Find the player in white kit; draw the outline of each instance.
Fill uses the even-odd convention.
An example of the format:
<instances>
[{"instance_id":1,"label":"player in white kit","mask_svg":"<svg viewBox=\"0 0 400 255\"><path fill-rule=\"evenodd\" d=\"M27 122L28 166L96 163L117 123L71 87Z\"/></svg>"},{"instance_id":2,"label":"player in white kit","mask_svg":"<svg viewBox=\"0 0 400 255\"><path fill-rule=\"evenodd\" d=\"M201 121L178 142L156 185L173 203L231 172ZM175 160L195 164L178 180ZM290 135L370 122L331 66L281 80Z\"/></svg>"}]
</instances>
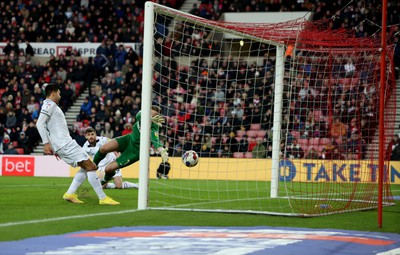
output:
<instances>
[{"instance_id":1,"label":"player in white kit","mask_svg":"<svg viewBox=\"0 0 400 255\"><path fill-rule=\"evenodd\" d=\"M96 193L99 199L99 204L115 205L120 203L105 195L96 172L97 167L92 161L89 156L77 142L71 138L64 114L58 105L61 97L60 94L60 90L58 86L51 84L48 85L44 84L45 88L46 99L44 100L37 123L37 128L44 144L44 155L50 155L54 154L68 164L74 167L80 166L81 168L74 177L73 181L68 191L64 194L63 199L73 203L83 203L75 193L77 189L87 177L90 184Z\"/></svg>"},{"instance_id":2,"label":"player in white kit","mask_svg":"<svg viewBox=\"0 0 400 255\"><path fill-rule=\"evenodd\" d=\"M101 146L108 142L109 140L107 137L97 136L95 131L92 127L88 127L84 132L85 138L87 140L83 146L83 149L93 158L94 156ZM122 173L120 169L117 169L113 177L114 183L107 183L104 188L110 189L117 188L117 189L138 188L138 184L125 181L122 180ZM98 165L98 169L100 172L100 176L104 176L104 172L107 165L115 160L117 156L114 152L109 152L106 156Z\"/></svg>"}]
</instances>

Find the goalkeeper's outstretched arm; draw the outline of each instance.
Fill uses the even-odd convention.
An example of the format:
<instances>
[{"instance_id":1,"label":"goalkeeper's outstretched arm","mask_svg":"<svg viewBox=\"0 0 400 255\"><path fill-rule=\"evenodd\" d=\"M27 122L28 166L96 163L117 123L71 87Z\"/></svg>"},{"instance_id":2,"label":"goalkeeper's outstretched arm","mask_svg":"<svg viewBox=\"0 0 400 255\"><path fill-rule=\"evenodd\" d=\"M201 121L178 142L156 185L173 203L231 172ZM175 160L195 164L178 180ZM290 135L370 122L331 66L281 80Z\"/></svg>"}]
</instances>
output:
<instances>
[{"instance_id":1,"label":"goalkeeper's outstretched arm","mask_svg":"<svg viewBox=\"0 0 400 255\"><path fill-rule=\"evenodd\" d=\"M152 106L151 113L151 122L152 120L151 127L151 141L154 146L159 152L161 154L162 160L164 163L168 161L169 157L168 156L168 149L164 147L162 143L159 139L159 128L165 123L165 119L164 117L160 115L161 111L161 109L157 106Z\"/></svg>"}]
</instances>

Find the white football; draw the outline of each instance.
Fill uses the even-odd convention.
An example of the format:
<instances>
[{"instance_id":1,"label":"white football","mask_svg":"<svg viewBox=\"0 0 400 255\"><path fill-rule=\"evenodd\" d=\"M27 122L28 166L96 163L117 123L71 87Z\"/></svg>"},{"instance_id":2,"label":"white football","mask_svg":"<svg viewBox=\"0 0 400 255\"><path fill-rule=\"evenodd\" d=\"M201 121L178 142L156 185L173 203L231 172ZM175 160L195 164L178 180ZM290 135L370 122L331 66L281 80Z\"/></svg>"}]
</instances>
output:
<instances>
[{"instance_id":1,"label":"white football","mask_svg":"<svg viewBox=\"0 0 400 255\"><path fill-rule=\"evenodd\" d=\"M188 167L193 167L197 165L199 160L198 154L194 151L193 150L189 150L184 153L182 157L183 164Z\"/></svg>"}]
</instances>

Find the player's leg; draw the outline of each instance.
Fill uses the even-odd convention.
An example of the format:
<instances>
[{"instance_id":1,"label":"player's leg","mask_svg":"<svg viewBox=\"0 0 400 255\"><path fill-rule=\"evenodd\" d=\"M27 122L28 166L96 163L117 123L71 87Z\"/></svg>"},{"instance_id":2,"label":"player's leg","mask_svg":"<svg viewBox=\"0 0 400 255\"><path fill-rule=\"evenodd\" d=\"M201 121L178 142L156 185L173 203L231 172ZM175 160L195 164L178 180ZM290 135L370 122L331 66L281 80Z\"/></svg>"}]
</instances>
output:
<instances>
[{"instance_id":1,"label":"player's leg","mask_svg":"<svg viewBox=\"0 0 400 255\"><path fill-rule=\"evenodd\" d=\"M138 188L138 184L136 183L132 183L127 181L123 181L122 175L122 171L119 169L115 171L117 172L116 173L113 178L114 182L116 188L121 189Z\"/></svg>"},{"instance_id":2,"label":"player's leg","mask_svg":"<svg viewBox=\"0 0 400 255\"><path fill-rule=\"evenodd\" d=\"M61 159L68 164L74 167L76 167L79 165L78 162L89 160L89 157L85 151L79 146L75 140L73 140L67 144L56 152ZM85 168L83 167L81 168L86 172L79 171L76 176L75 176L70 188L64 195L63 198L68 201L76 203L80 203L81 202L75 192L80 185L83 181L86 176L90 178ZM92 162L94 170L96 167ZM103 191L104 197L105 195ZM76 181L76 183L73 182Z\"/></svg>"},{"instance_id":3,"label":"player's leg","mask_svg":"<svg viewBox=\"0 0 400 255\"><path fill-rule=\"evenodd\" d=\"M116 170L119 169L118 163L114 160L106 166L105 170L104 179L102 181L102 185L106 184L108 182L114 177L115 173Z\"/></svg>"},{"instance_id":4,"label":"player's leg","mask_svg":"<svg viewBox=\"0 0 400 255\"><path fill-rule=\"evenodd\" d=\"M138 189L139 187L138 183L132 183L127 181L123 181L122 184L122 188L124 189L128 189L133 188Z\"/></svg>"},{"instance_id":5,"label":"player's leg","mask_svg":"<svg viewBox=\"0 0 400 255\"><path fill-rule=\"evenodd\" d=\"M71 184L70 185L69 189L67 191L63 196L64 200L65 200L69 201L73 203L83 203L78 197L75 193L77 190L82 184L87 177L87 172L83 169L81 168L75 175Z\"/></svg>"},{"instance_id":6,"label":"player's leg","mask_svg":"<svg viewBox=\"0 0 400 255\"><path fill-rule=\"evenodd\" d=\"M101 170L99 167L98 175L102 183L104 180L105 172L105 167L103 166ZM103 189L115 189L115 184L113 183L107 183L103 185L103 183L102 184Z\"/></svg>"},{"instance_id":7,"label":"player's leg","mask_svg":"<svg viewBox=\"0 0 400 255\"><path fill-rule=\"evenodd\" d=\"M123 187L122 177L120 176L114 176L114 177L113 181L114 179L115 188L120 189L124 188Z\"/></svg>"},{"instance_id":8,"label":"player's leg","mask_svg":"<svg viewBox=\"0 0 400 255\"><path fill-rule=\"evenodd\" d=\"M117 162L121 168L134 163L138 161L139 160L140 152L139 144L137 143L133 143L135 144L130 144L126 149L126 155L121 155L118 159L117 157ZM123 189L130 188L139 188L138 184L125 181L122 182L122 187ZM121 182L122 180L122 172L118 172L121 176ZM120 157L123 156L125 157Z\"/></svg>"},{"instance_id":9,"label":"player's leg","mask_svg":"<svg viewBox=\"0 0 400 255\"><path fill-rule=\"evenodd\" d=\"M89 156L84 150L81 146L80 147L74 139L72 141L56 152L67 164L69 164L74 167L79 166L87 172L88 181L96 193L99 198L99 203L102 204L119 204L119 203L106 196L103 190L99 179L96 172L97 166L91 161Z\"/></svg>"},{"instance_id":10,"label":"player's leg","mask_svg":"<svg viewBox=\"0 0 400 255\"><path fill-rule=\"evenodd\" d=\"M95 155L93 159L93 162L97 165L98 165L100 161L106 157L107 153L112 152L119 151L123 151L130 142L130 135L128 134L111 140L105 144L100 147L100 148Z\"/></svg>"},{"instance_id":11,"label":"player's leg","mask_svg":"<svg viewBox=\"0 0 400 255\"><path fill-rule=\"evenodd\" d=\"M97 166L89 159L78 163L80 166L87 171L88 179L89 182L95 191L99 198L99 204L117 205L120 202L115 201L104 193L102 185L98 177L96 172ZM91 169L96 168L93 170Z\"/></svg>"},{"instance_id":12,"label":"player's leg","mask_svg":"<svg viewBox=\"0 0 400 255\"><path fill-rule=\"evenodd\" d=\"M104 159L107 154L107 153L115 151L119 150L118 149L118 142L114 139L111 140L102 146L100 148L95 155L93 159L93 161L97 166L101 160Z\"/></svg>"},{"instance_id":13,"label":"player's leg","mask_svg":"<svg viewBox=\"0 0 400 255\"><path fill-rule=\"evenodd\" d=\"M106 198L106 195L102 189L102 187L96 171L97 166L89 159L77 163L80 166L87 171L88 180L91 185L98 196L100 200Z\"/></svg>"},{"instance_id":14,"label":"player's leg","mask_svg":"<svg viewBox=\"0 0 400 255\"><path fill-rule=\"evenodd\" d=\"M112 148L116 149L113 151L117 151L121 152L120 156L114 161L113 161L106 166L104 179L102 182L103 185L109 181L113 178L116 172L115 173L116 170L128 165L132 164L138 160L133 161L132 150L132 146L131 142L130 135L126 135L124 136L118 137L111 141L101 147L100 149L104 147L105 145L105 150L107 151L111 148ZM99 152L95 154L97 155Z\"/></svg>"}]
</instances>

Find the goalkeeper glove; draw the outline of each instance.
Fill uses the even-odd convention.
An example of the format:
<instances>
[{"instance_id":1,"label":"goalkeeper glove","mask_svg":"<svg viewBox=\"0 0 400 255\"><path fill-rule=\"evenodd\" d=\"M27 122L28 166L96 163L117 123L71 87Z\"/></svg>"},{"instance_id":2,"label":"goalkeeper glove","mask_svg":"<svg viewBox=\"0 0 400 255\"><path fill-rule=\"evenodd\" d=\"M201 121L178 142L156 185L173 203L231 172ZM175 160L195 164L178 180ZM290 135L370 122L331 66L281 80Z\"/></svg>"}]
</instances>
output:
<instances>
[{"instance_id":1,"label":"goalkeeper glove","mask_svg":"<svg viewBox=\"0 0 400 255\"><path fill-rule=\"evenodd\" d=\"M160 153L162 158L162 162L164 163L168 162L169 159L168 154L168 149L163 147L161 147L158 149Z\"/></svg>"},{"instance_id":2,"label":"goalkeeper glove","mask_svg":"<svg viewBox=\"0 0 400 255\"><path fill-rule=\"evenodd\" d=\"M152 123L153 123L159 126L160 128L165 122L165 120L163 116L159 115L156 115L152 117L151 118Z\"/></svg>"}]
</instances>

